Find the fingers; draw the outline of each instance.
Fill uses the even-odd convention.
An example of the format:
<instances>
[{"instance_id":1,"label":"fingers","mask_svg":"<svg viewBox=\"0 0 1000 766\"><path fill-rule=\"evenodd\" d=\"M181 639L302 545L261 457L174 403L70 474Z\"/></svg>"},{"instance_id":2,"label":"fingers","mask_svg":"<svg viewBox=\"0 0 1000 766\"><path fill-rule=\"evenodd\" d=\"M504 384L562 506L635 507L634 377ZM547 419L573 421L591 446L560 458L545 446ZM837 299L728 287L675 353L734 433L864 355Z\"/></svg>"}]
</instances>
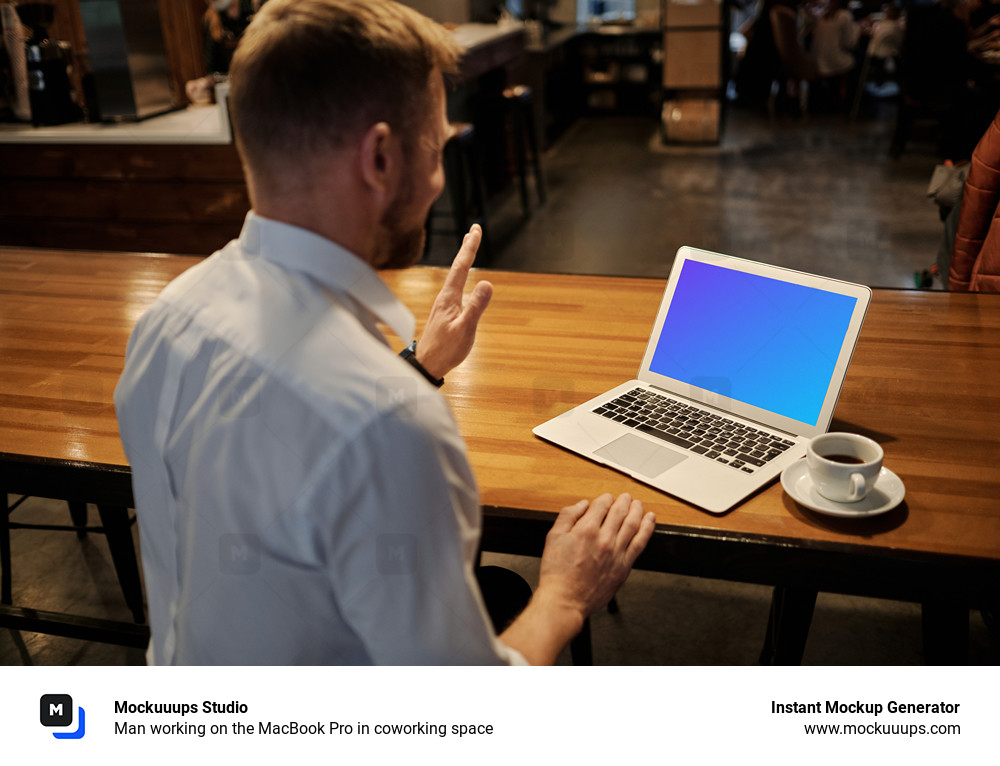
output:
<instances>
[{"instance_id":1,"label":"fingers","mask_svg":"<svg viewBox=\"0 0 1000 766\"><path fill-rule=\"evenodd\" d=\"M493 292L493 287L491 283L484 281L480 281L474 288L466 300L464 305L463 312L469 321L476 325L490 302Z\"/></svg>"},{"instance_id":2,"label":"fingers","mask_svg":"<svg viewBox=\"0 0 1000 766\"><path fill-rule=\"evenodd\" d=\"M613 541L618 533L630 510L633 501L631 495L627 493L623 493L616 498L610 508L603 522L603 528Z\"/></svg>"},{"instance_id":3,"label":"fingers","mask_svg":"<svg viewBox=\"0 0 1000 766\"><path fill-rule=\"evenodd\" d=\"M595 529L600 529L613 505L616 501L610 493L605 493L593 500L590 504L586 512L581 520L582 522L592 524Z\"/></svg>"},{"instance_id":4,"label":"fingers","mask_svg":"<svg viewBox=\"0 0 1000 766\"><path fill-rule=\"evenodd\" d=\"M590 504L588 500L584 499L573 505L564 507L560 512L552 526L551 531L557 533L570 531L573 527L585 513Z\"/></svg>"},{"instance_id":5,"label":"fingers","mask_svg":"<svg viewBox=\"0 0 1000 766\"><path fill-rule=\"evenodd\" d=\"M635 534L630 540L626 549L626 560L630 569L640 554L645 548L651 538L656 526L655 514L649 512L642 517L638 531Z\"/></svg>"},{"instance_id":6,"label":"fingers","mask_svg":"<svg viewBox=\"0 0 1000 766\"><path fill-rule=\"evenodd\" d=\"M607 492L591 501L583 500L562 509L552 527L553 533L568 533L579 523L584 522L606 535L614 550L623 554L629 568L646 546L655 529L655 513L644 513L643 503L624 493L615 499Z\"/></svg>"},{"instance_id":7,"label":"fingers","mask_svg":"<svg viewBox=\"0 0 1000 766\"><path fill-rule=\"evenodd\" d=\"M610 531L614 534L616 548L624 550L629 542L639 529L643 516L643 506L640 500L631 500L617 524L612 526Z\"/></svg>"},{"instance_id":8,"label":"fingers","mask_svg":"<svg viewBox=\"0 0 1000 766\"><path fill-rule=\"evenodd\" d=\"M647 544L655 528L655 515L651 512L646 513L640 500L631 500L628 504L626 512L620 516L620 520L613 521L612 516L615 512L614 506L608 517L606 524L614 535L614 549L622 554L627 567L631 568L635 560ZM623 495L619 500L627 496Z\"/></svg>"},{"instance_id":9,"label":"fingers","mask_svg":"<svg viewBox=\"0 0 1000 766\"><path fill-rule=\"evenodd\" d=\"M465 236L461 247L453 262L440 294L460 295L464 289L469 270L474 262L482 237L482 230L478 224L474 224Z\"/></svg>"}]
</instances>

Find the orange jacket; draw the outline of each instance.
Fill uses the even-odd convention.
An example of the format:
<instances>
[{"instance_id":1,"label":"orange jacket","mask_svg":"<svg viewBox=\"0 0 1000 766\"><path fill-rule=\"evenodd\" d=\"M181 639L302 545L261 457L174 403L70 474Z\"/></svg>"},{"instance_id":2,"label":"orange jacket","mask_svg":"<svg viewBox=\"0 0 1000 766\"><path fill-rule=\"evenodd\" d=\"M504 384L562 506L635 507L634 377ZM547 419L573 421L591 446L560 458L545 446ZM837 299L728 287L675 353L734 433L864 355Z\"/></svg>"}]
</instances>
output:
<instances>
[{"instance_id":1,"label":"orange jacket","mask_svg":"<svg viewBox=\"0 0 1000 766\"><path fill-rule=\"evenodd\" d=\"M1000 200L1000 111L976 147L971 160L971 165L964 189L959 223L950 265L949 286L950 290L1000 293L1000 229L998 204Z\"/></svg>"}]
</instances>

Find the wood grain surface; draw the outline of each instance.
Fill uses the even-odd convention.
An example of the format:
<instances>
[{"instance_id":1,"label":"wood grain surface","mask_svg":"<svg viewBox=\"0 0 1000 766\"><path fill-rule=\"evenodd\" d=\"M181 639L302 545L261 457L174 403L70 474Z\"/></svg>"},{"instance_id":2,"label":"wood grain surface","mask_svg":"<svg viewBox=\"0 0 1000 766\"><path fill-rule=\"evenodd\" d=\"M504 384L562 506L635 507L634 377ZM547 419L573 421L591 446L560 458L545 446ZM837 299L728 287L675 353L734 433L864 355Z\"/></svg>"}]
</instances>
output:
<instances>
[{"instance_id":1,"label":"wood grain surface","mask_svg":"<svg viewBox=\"0 0 1000 766\"><path fill-rule=\"evenodd\" d=\"M885 447L885 463L906 483L906 501L894 511L865 521L820 516L796 504L775 482L726 515L718 518L533 437L531 427L635 375L665 283L659 280L478 271L470 280L488 278L496 287L493 301L482 321L476 346L464 364L447 376L445 391L467 444L486 507L552 512L582 497L629 491L656 513L659 524L677 528L790 539L803 547L829 545L1000 560L1000 365L1000 296L876 290L831 428L868 434ZM168 281L200 258L0 248L0 453L122 466L126 463L118 439L112 399L132 324ZM419 327L446 273L443 269L417 267L403 272L385 272L384 278L417 316Z\"/></svg>"}]
</instances>

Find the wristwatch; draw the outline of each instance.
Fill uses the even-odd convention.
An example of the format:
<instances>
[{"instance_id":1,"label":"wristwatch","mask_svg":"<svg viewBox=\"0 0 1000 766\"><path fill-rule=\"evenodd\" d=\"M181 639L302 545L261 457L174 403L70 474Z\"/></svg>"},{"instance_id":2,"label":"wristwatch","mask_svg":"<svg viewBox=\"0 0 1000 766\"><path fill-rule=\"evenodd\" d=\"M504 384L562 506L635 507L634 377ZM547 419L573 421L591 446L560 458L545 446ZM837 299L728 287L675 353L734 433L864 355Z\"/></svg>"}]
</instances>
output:
<instances>
[{"instance_id":1,"label":"wristwatch","mask_svg":"<svg viewBox=\"0 0 1000 766\"><path fill-rule=\"evenodd\" d=\"M415 339L399 353L400 357L405 360L419 372L426 379L434 386L440 388L444 383L444 378L436 378L424 368L416 358L417 341Z\"/></svg>"}]
</instances>

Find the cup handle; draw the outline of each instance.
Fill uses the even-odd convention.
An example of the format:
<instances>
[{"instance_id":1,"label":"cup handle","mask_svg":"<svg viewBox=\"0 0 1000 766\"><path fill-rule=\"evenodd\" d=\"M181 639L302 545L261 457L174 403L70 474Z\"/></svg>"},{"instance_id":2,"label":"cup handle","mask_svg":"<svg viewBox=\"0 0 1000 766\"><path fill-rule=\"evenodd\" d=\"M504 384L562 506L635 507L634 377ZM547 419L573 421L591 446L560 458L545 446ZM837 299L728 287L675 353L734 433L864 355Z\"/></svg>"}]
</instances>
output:
<instances>
[{"instance_id":1,"label":"cup handle","mask_svg":"<svg viewBox=\"0 0 1000 766\"><path fill-rule=\"evenodd\" d=\"M849 501L857 501L866 495L866 481L864 476L858 472L851 475L851 487L849 497Z\"/></svg>"}]
</instances>

